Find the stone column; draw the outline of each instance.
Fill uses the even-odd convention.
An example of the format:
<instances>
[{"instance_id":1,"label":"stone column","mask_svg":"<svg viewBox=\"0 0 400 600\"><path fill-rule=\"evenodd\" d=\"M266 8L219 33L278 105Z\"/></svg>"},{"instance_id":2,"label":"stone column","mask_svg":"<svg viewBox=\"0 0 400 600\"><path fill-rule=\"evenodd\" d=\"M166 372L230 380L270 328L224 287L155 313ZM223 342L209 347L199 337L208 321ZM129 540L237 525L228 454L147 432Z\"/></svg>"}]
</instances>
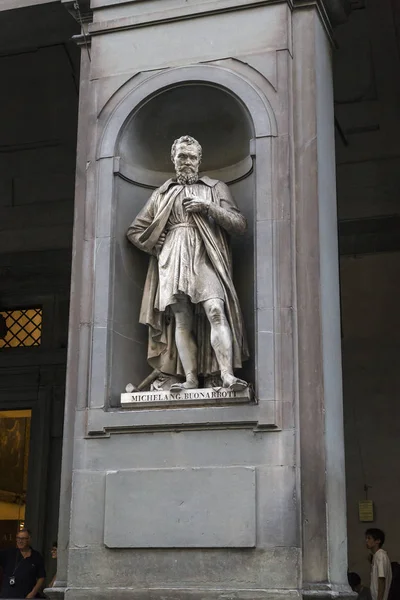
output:
<instances>
[{"instance_id":1,"label":"stone column","mask_svg":"<svg viewBox=\"0 0 400 600\"><path fill-rule=\"evenodd\" d=\"M326 597L336 593L348 595L345 479L340 324L335 164L332 71L332 45L323 20L314 6L307 6L295 11L293 22L294 56L293 98L296 219L296 258L298 349L299 435L301 476L301 498L303 566L303 596Z\"/></svg>"},{"instance_id":2,"label":"stone column","mask_svg":"<svg viewBox=\"0 0 400 600\"><path fill-rule=\"evenodd\" d=\"M50 598L64 598L68 575L68 558L73 464L76 441L80 434L78 428L80 415L86 406L88 361L91 330L89 313L91 304L90 289L91 266L84 260L91 255L85 251L88 238L85 215L87 210L86 199L86 161L88 150L88 137L89 123L87 118L88 110L88 96L90 65L88 49L85 44L81 55L77 149L73 247L72 252L71 284L66 389L63 435L62 464L61 478L56 581L53 588L46 589L46 595Z\"/></svg>"},{"instance_id":3,"label":"stone column","mask_svg":"<svg viewBox=\"0 0 400 600\"><path fill-rule=\"evenodd\" d=\"M60 533L59 592L69 600L153 599L182 600L247 600L347 595L345 512L336 219L331 52L331 23L340 13L340 1L295 3L235 0L210 2L92 0L91 64L84 46L79 139L74 258ZM146 373L146 332L137 322L146 264L125 239L125 230L147 198L164 165L163 137L188 133L212 140L218 151L208 169L227 181L250 224L248 236L234 248L238 292L244 308L253 357L248 373L255 389L255 401L230 405L223 402L152 409L122 408L118 398L128 380L137 384ZM200 123L182 101L206 110ZM179 119L186 118L189 131L179 131ZM219 158L233 155L235 164L222 164Z\"/></svg>"}]
</instances>

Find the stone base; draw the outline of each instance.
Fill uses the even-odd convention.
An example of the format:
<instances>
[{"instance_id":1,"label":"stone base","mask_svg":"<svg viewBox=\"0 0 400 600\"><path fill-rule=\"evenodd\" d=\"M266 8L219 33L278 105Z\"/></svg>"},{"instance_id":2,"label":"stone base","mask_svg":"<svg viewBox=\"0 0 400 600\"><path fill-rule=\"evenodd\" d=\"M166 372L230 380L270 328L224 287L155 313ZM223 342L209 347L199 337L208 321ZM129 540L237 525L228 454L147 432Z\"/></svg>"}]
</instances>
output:
<instances>
[{"instance_id":1,"label":"stone base","mask_svg":"<svg viewBox=\"0 0 400 600\"><path fill-rule=\"evenodd\" d=\"M226 404L247 403L252 400L252 396L251 389L248 387L238 393L222 387L220 388L207 388L195 389L173 393L169 391L149 391L126 393L121 393L121 408L140 409L152 407L157 407L170 408L186 406L196 406L213 405L217 406Z\"/></svg>"},{"instance_id":2,"label":"stone base","mask_svg":"<svg viewBox=\"0 0 400 600\"><path fill-rule=\"evenodd\" d=\"M302 590L302 596L303 600L355 600L357 596L348 585L344 585L322 584L317 584L313 585L309 585Z\"/></svg>"},{"instance_id":3,"label":"stone base","mask_svg":"<svg viewBox=\"0 0 400 600\"><path fill-rule=\"evenodd\" d=\"M219 589L163 588L149 588L145 589L125 588L68 588L65 596L66 600L301 600L301 594L298 590L282 589L277 590L259 589L254 590L248 589Z\"/></svg>"},{"instance_id":4,"label":"stone base","mask_svg":"<svg viewBox=\"0 0 400 600\"><path fill-rule=\"evenodd\" d=\"M65 596L66 589L65 587L61 587L57 588L53 587L54 588L45 588L44 592L47 598L54 600L64 600Z\"/></svg>"},{"instance_id":5,"label":"stone base","mask_svg":"<svg viewBox=\"0 0 400 600\"><path fill-rule=\"evenodd\" d=\"M327 586L310 587L302 590L288 589L259 589L255 590L243 589L204 589L182 588L149 588L145 589L129 588L51 588L44 590L47 597L56 600L162 600L303 600L355 600L357 595L349 587Z\"/></svg>"}]
</instances>

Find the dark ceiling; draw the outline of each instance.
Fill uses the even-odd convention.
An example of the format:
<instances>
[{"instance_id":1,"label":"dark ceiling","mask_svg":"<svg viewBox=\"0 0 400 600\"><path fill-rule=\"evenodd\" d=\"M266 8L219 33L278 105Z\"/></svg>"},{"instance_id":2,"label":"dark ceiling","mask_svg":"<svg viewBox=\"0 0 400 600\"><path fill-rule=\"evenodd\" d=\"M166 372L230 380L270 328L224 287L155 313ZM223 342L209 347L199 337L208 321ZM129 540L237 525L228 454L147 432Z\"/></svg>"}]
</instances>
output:
<instances>
[{"instance_id":1,"label":"dark ceiling","mask_svg":"<svg viewBox=\"0 0 400 600\"><path fill-rule=\"evenodd\" d=\"M0 56L10 54L34 50L35 48L68 42L73 35L77 34L80 30L79 26L61 3L57 2L52 2L29 7L12 10L0 11Z\"/></svg>"}]
</instances>

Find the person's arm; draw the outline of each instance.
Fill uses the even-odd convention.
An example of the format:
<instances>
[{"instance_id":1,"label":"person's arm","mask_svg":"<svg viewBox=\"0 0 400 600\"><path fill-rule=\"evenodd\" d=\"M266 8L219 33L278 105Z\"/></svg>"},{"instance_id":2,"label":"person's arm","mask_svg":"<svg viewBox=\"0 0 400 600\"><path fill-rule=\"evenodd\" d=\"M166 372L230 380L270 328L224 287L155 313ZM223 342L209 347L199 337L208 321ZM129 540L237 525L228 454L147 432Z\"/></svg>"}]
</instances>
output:
<instances>
[{"instance_id":1,"label":"person's arm","mask_svg":"<svg viewBox=\"0 0 400 600\"><path fill-rule=\"evenodd\" d=\"M211 202L206 213L213 218L215 222L226 230L229 234L243 234L246 230L247 225L244 216L239 211L235 211L222 205L219 206Z\"/></svg>"},{"instance_id":2,"label":"person's arm","mask_svg":"<svg viewBox=\"0 0 400 600\"><path fill-rule=\"evenodd\" d=\"M141 235L143 234L152 223L154 218L154 203L156 196L156 192L154 192L146 204L129 227L126 235L129 241L139 249L145 252L153 255L157 255L157 250L149 251L146 247L140 240Z\"/></svg>"},{"instance_id":3,"label":"person's arm","mask_svg":"<svg viewBox=\"0 0 400 600\"><path fill-rule=\"evenodd\" d=\"M386 585L386 581L385 577L379 577L378 580L378 591L377 600L383 600L385 592Z\"/></svg>"},{"instance_id":4,"label":"person's arm","mask_svg":"<svg viewBox=\"0 0 400 600\"><path fill-rule=\"evenodd\" d=\"M45 578L46 577L40 577L37 581L34 587L31 591L26 597L27 598L36 598L37 593L38 593L44 584Z\"/></svg>"},{"instance_id":5,"label":"person's arm","mask_svg":"<svg viewBox=\"0 0 400 600\"><path fill-rule=\"evenodd\" d=\"M219 205L213 203L209 210L210 216L222 227L229 233L232 234L241 235L245 233L247 228L247 223L246 219L239 209L232 195L228 186L224 182L220 182L214 187L214 192L219 200Z\"/></svg>"},{"instance_id":6,"label":"person's arm","mask_svg":"<svg viewBox=\"0 0 400 600\"><path fill-rule=\"evenodd\" d=\"M377 600L383 600L385 592L386 584L386 580L385 575L386 577L385 562L385 553L380 550L374 555L374 564L376 560L376 564L378 579L378 589Z\"/></svg>"},{"instance_id":7,"label":"person's arm","mask_svg":"<svg viewBox=\"0 0 400 600\"><path fill-rule=\"evenodd\" d=\"M189 212L200 212L213 218L216 223L230 234L242 234L246 232L247 224L245 217L240 212L236 205L227 185L221 182L214 187L214 192L217 196L219 200L219 205L212 201L208 202L198 197L187 198L184 202L185 209Z\"/></svg>"},{"instance_id":8,"label":"person's arm","mask_svg":"<svg viewBox=\"0 0 400 600\"><path fill-rule=\"evenodd\" d=\"M30 592L25 598L35 598L38 593L44 585L46 575L43 558L39 553L35 552L36 574L36 584Z\"/></svg>"}]
</instances>

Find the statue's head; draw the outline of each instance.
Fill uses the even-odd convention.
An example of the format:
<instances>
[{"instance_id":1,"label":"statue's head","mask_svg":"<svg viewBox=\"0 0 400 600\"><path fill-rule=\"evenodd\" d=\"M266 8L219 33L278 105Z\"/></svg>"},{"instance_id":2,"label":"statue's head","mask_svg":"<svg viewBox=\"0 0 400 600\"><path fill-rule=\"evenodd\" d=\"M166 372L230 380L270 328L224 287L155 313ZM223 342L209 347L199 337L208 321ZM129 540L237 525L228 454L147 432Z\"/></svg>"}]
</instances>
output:
<instances>
[{"instance_id":1,"label":"statue's head","mask_svg":"<svg viewBox=\"0 0 400 600\"><path fill-rule=\"evenodd\" d=\"M185 135L174 141L171 150L171 159L174 164L178 182L182 184L189 183L187 184L195 183L198 179L199 168L202 155L202 148L198 141L191 136Z\"/></svg>"}]
</instances>

